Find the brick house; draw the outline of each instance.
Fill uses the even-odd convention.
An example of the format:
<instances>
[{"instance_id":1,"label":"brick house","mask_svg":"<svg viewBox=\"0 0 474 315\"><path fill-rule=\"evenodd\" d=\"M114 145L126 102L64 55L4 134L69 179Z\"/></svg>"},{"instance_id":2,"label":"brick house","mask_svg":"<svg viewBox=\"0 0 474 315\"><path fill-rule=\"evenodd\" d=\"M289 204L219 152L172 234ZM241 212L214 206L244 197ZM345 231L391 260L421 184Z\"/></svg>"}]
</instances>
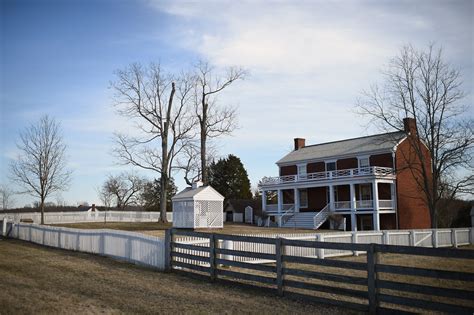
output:
<instances>
[{"instance_id":1,"label":"brick house","mask_svg":"<svg viewBox=\"0 0 474 315\"><path fill-rule=\"evenodd\" d=\"M305 139L299 138L294 139L294 150L278 161L279 177L264 177L258 185L262 193L262 209L267 216L273 217L279 226L288 227L323 228L338 228L355 231L362 230L430 228L430 213L424 201L424 195L416 181L421 175L413 169L423 164L426 170L431 173L431 165L429 151L425 145L420 146L426 159L422 163L415 153L414 143L417 130L416 121L411 118L404 118L404 131L400 131L325 143L313 145L305 145Z\"/></svg>"}]
</instances>

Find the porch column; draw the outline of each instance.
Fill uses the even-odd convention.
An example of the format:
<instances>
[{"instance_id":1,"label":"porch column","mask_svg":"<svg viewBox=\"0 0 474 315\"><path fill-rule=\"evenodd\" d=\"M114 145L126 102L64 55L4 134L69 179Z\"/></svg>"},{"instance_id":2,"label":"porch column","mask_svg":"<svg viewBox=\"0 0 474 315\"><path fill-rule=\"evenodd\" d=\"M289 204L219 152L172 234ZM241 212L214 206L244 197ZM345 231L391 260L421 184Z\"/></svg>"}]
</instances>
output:
<instances>
[{"instance_id":1,"label":"porch column","mask_svg":"<svg viewBox=\"0 0 474 315\"><path fill-rule=\"evenodd\" d=\"M333 185L330 185L329 188L329 197L330 211L334 211L334 189Z\"/></svg>"},{"instance_id":2,"label":"porch column","mask_svg":"<svg viewBox=\"0 0 474 315\"><path fill-rule=\"evenodd\" d=\"M355 186L354 184L350 184L350 192L351 210L351 230L353 231L357 231L356 212L356 203Z\"/></svg>"},{"instance_id":3,"label":"porch column","mask_svg":"<svg viewBox=\"0 0 474 315\"><path fill-rule=\"evenodd\" d=\"M378 187L378 183L376 179L372 182L373 190L373 230L377 230L376 231L380 230L380 224L379 205Z\"/></svg>"},{"instance_id":4,"label":"porch column","mask_svg":"<svg viewBox=\"0 0 474 315\"><path fill-rule=\"evenodd\" d=\"M267 199L266 190L262 190L262 210L265 211L266 211L267 201Z\"/></svg>"},{"instance_id":5,"label":"porch column","mask_svg":"<svg viewBox=\"0 0 474 315\"><path fill-rule=\"evenodd\" d=\"M296 187L294 190L294 212L299 212L300 204L300 200L299 191Z\"/></svg>"},{"instance_id":6,"label":"porch column","mask_svg":"<svg viewBox=\"0 0 474 315\"><path fill-rule=\"evenodd\" d=\"M399 228L398 215L398 207L397 188L395 180L392 184L392 189L393 187L392 194L392 202L395 212L396 223L396 227L397 229Z\"/></svg>"},{"instance_id":7,"label":"porch column","mask_svg":"<svg viewBox=\"0 0 474 315\"><path fill-rule=\"evenodd\" d=\"M277 198L278 202L278 213L281 214L283 207L283 194L281 189L278 189L278 194Z\"/></svg>"},{"instance_id":8,"label":"porch column","mask_svg":"<svg viewBox=\"0 0 474 315\"><path fill-rule=\"evenodd\" d=\"M390 183L391 193L392 209L396 210L396 200L395 185L393 182L391 185Z\"/></svg>"},{"instance_id":9,"label":"porch column","mask_svg":"<svg viewBox=\"0 0 474 315\"><path fill-rule=\"evenodd\" d=\"M278 212L277 223L280 228L282 225L282 218L281 216L283 208L283 194L281 189L279 189L278 192Z\"/></svg>"}]
</instances>

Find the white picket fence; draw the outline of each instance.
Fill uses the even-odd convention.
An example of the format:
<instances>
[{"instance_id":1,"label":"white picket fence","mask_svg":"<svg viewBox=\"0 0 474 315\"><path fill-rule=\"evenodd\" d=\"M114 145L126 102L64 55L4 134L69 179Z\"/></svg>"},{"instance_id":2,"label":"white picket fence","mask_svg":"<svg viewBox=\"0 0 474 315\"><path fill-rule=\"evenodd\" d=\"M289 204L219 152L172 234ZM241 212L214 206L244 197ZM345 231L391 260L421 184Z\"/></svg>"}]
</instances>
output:
<instances>
[{"instance_id":1,"label":"white picket fence","mask_svg":"<svg viewBox=\"0 0 474 315\"><path fill-rule=\"evenodd\" d=\"M47 246L102 255L156 268L161 270L165 269L165 239L132 232L104 229L90 230L59 227L22 223L8 223L2 225L2 230L8 232L11 237ZM347 243L368 243L428 247L455 247L474 244L474 228L459 228L455 229L405 230L370 231L331 233L266 234L246 234L242 236L274 238L279 237L289 239ZM358 252L340 250L309 248L288 246L285 250L287 255L303 257L314 257L320 258L353 255L358 255ZM220 241L217 247L244 251L275 254L275 245L238 241ZM174 241L180 243L209 247L209 238L178 237ZM246 257L220 255L224 259L253 263L268 263L272 261ZM209 253L179 248L178 252L199 256L208 257ZM195 264L206 264L185 258L180 258L179 261Z\"/></svg>"},{"instance_id":2,"label":"white picket fence","mask_svg":"<svg viewBox=\"0 0 474 315\"><path fill-rule=\"evenodd\" d=\"M6 223L6 230L11 237L43 245L62 249L78 251L112 257L113 258L137 264L156 268L163 271L165 267L165 239L132 232L104 229L89 230L37 225L38 224L14 223Z\"/></svg>"},{"instance_id":3,"label":"white picket fence","mask_svg":"<svg viewBox=\"0 0 474 315\"><path fill-rule=\"evenodd\" d=\"M158 221L160 217L160 212L134 211L83 211L81 212L48 212L44 213L45 224L69 223L92 222L151 222ZM21 220L30 219L39 224L41 221L41 214L38 212L30 212L26 213L0 213L0 220L7 219L14 222L21 222ZM172 223L172 212L167 212L167 220Z\"/></svg>"},{"instance_id":4,"label":"white picket fence","mask_svg":"<svg viewBox=\"0 0 474 315\"><path fill-rule=\"evenodd\" d=\"M404 230L367 231L331 233L310 233L288 234L244 234L241 236L247 236L273 238L279 237L288 239L301 240L342 243L374 243L378 244L412 246L429 247L439 248L440 247L456 247L466 245L474 244L474 228L457 228L455 229ZM299 247L287 246L284 254L293 256L321 258L354 255L361 254L358 252L329 249L323 249ZM275 245L250 242L234 241L220 241L218 245L221 248L252 252L275 254ZM196 245L205 247L209 247L209 239L205 238L185 237L179 237L175 241L181 243ZM255 263L268 263L272 261L255 258L236 256L227 256L223 258L242 262ZM208 253L183 249L179 249L179 252L201 256L208 257ZM191 263L197 263L193 261L186 259L182 262Z\"/></svg>"}]
</instances>

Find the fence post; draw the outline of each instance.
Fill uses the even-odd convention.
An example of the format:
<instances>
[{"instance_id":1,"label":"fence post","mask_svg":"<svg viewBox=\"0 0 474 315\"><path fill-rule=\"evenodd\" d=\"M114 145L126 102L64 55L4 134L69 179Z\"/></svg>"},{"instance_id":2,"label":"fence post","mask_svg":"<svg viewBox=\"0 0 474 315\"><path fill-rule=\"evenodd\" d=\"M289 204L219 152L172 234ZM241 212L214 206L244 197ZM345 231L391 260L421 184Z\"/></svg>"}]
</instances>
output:
<instances>
[{"instance_id":1,"label":"fence post","mask_svg":"<svg viewBox=\"0 0 474 315\"><path fill-rule=\"evenodd\" d=\"M382 243L382 244L389 245L390 245L390 236L389 231L385 230L386 231L381 231L383 232Z\"/></svg>"},{"instance_id":2,"label":"fence post","mask_svg":"<svg viewBox=\"0 0 474 315\"><path fill-rule=\"evenodd\" d=\"M2 223L2 236L6 237L7 223L7 218L4 217Z\"/></svg>"},{"instance_id":3,"label":"fence post","mask_svg":"<svg viewBox=\"0 0 474 315\"><path fill-rule=\"evenodd\" d=\"M376 314L377 312L378 304L376 284L376 265L378 262L378 255L375 244L371 243L369 246L367 253L367 264L368 290L369 310L369 314Z\"/></svg>"},{"instance_id":4,"label":"fence post","mask_svg":"<svg viewBox=\"0 0 474 315\"><path fill-rule=\"evenodd\" d=\"M438 248L438 234L436 229L432 229L432 238L433 248Z\"/></svg>"},{"instance_id":5,"label":"fence post","mask_svg":"<svg viewBox=\"0 0 474 315\"><path fill-rule=\"evenodd\" d=\"M319 248L317 254L318 258L323 259L324 259L324 248ZM318 241L323 242L324 242L324 238L323 234L319 234L319 238Z\"/></svg>"},{"instance_id":6,"label":"fence post","mask_svg":"<svg viewBox=\"0 0 474 315\"><path fill-rule=\"evenodd\" d=\"M211 234L209 239L210 245L210 257L209 255L210 261L210 269L209 269L211 281L215 281L216 279L216 247L215 234Z\"/></svg>"},{"instance_id":7,"label":"fence post","mask_svg":"<svg viewBox=\"0 0 474 315\"><path fill-rule=\"evenodd\" d=\"M171 245L172 241L172 229L167 229L165 232L165 271L171 271L171 259L172 261L171 253L172 249Z\"/></svg>"},{"instance_id":8,"label":"fence post","mask_svg":"<svg viewBox=\"0 0 474 315\"><path fill-rule=\"evenodd\" d=\"M284 249L283 247L282 240L279 236L275 240L275 254L276 258L277 284L278 292L279 296L283 296L283 264L282 257Z\"/></svg>"},{"instance_id":9,"label":"fence post","mask_svg":"<svg viewBox=\"0 0 474 315\"><path fill-rule=\"evenodd\" d=\"M456 231L454 228L452 229L451 230L452 246L456 248L458 247L457 244L457 236Z\"/></svg>"},{"instance_id":10,"label":"fence post","mask_svg":"<svg viewBox=\"0 0 474 315\"><path fill-rule=\"evenodd\" d=\"M415 246L416 232L415 230L411 230L410 233L410 246Z\"/></svg>"},{"instance_id":11,"label":"fence post","mask_svg":"<svg viewBox=\"0 0 474 315\"><path fill-rule=\"evenodd\" d=\"M470 243L471 245L474 244L474 227L471 227L470 230Z\"/></svg>"},{"instance_id":12,"label":"fence post","mask_svg":"<svg viewBox=\"0 0 474 315\"><path fill-rule=\"evenodd\" d=\"M358 236L356 231L353 231L352 234L352 242L353 244L357 244L358 242ZM354 256L358 256L359 254L360 253L356 250L354 250L353 253Z\"/></svg>"}]
</instances>

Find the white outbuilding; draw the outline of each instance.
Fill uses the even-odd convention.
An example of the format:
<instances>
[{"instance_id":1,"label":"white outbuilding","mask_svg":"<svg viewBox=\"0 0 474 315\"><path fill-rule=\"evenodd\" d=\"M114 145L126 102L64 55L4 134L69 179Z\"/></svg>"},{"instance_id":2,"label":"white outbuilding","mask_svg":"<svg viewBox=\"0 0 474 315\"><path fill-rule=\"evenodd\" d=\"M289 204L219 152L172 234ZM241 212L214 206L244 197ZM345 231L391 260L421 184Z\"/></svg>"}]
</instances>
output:
<instances>
[{"instance_id":1,"label":"white outbuilding","mask_svg":"<svg viewBox=\"0 0 474 315\"><path fill-rule=\"evenodd\" d=\"M173 208L173 227L178 228L222 228L224 219L223 212L223 205L224 197L211 186L202 186L202 182L197 182L177 194L172 198Z\"/></svg>"}]
</instances>

